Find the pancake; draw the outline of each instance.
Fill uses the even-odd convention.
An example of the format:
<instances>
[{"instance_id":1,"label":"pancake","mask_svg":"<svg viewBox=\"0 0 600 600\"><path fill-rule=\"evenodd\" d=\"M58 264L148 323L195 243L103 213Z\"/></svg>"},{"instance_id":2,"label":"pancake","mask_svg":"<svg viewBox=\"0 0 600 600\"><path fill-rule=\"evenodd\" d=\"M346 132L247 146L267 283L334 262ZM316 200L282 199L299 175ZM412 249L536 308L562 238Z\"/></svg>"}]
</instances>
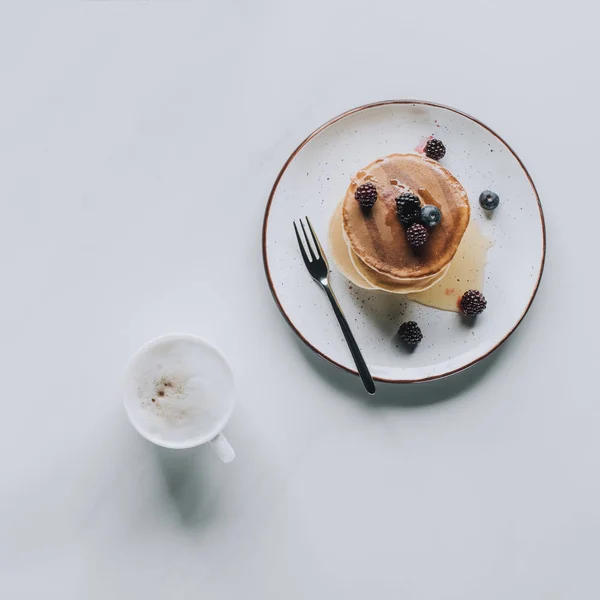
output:
<instances>
[{"instance_id":1,"label":"pancake","mask_svg":"<svg viewBox=\"0 0 600 600\"><path fill-rule=\"evenodd\" d=\"M367 282L354 267L350 257L350 251L344 239L342 227L342 203L340 202L333 215L330 222L329 233L329 243L332 256L339 269L347 279L359 287L365 289L374 289L374 286Z\"/></svg>"},{"instance_id":2,"label":"pancake","mask_svg":"<svg viewBox=\"0 0 600 600\"><path fill-rule=\"evenodd\" d=\"M463 187L451 173L437 162L416 154L392 154L375 161L359 172L352 181L343 200L342 215L343 232L349 247L359 261L353 261L363 279L376 287L381 287L373 280L378 278L373 272L403 283L418 280L425 282L427 277L433 279L448 267L458 248L470 219L470 208L467 195ZM406 190L417 194L424 204L435 204L442 213L441 223L429 229L429 237L425 245L416 251L408 243L404 229L397 216L395 198ZM373 182L377 186L378 198L373 208L364 212L354 197L356 187L368 181ZM386 284L386 278L378 282ZM367 269L360 269L362 263Z\"/></svg>"},{"instance_id":3,"label":"pancake","mask_svg":"<svg viewBox=\"0 0 600 600\"><path fill-rule=\"evenodd\" d=\"M420 278L412 278L407 280L393 279L372 270L361 261L348 246L343 234L341 213L342 209L342 203L340 203L332 216L329 229L329 243L332 257L340 270L346 278L360 288L368 290L377 289L393 293L404 294L420 292L428 289L445 276L447 268L443 269L437 274Z\"/></svg>"},{"instance_id":4,"label":"pancake","mask_svg":"<svg viewBox=\"0 0 600 600\"><path fill-rule=\"evenodd\" d=\"M414 293L424 291L433 286L445 276L450 266L443 267L438 273L420 278L406 279L395 279L370 269L352 250L349 250L352 263L358 274L370 285L378 289L393 293L404 294Z\"/></svg>"}]
</instances>

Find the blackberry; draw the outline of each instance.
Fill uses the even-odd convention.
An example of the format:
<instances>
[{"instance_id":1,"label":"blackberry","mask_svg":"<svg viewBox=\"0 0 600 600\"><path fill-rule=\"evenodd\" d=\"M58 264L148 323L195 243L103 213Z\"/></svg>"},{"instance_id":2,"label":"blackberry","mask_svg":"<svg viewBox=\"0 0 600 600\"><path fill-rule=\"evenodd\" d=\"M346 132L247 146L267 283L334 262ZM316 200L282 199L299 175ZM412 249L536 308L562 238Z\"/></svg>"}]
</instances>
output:
<instances>
[{"instance_id":1,"label":"blackberry","mask_svg":"<svg viewBox=\"0 0 600 600\"><path fill-rule=\"evenodd\" d=\"M428 238L428 231L426 227L421 224L415 223L409 227L406 233L409 244L414 247L418 247L423 246L426 242Z\"/></svg>"},{"instance_id":2,"label":"blackberry","mask_svg":"<svg viewBox=\"0 0 600 600\"><path fill-rule=\"evenodd\" d=\"M399 329L398 334L402 341L411 346L415 346L423 339L423 335L419 326L415 321L409 321L402 324Z\"/></svg>"},{"instance_id":3,"label":"blackberry","mask_svg":"<svg viewBox=\"0 0 600 600\"><path fill-rule=\"evenodd\" d=\"M482 293L476 290L468 290L462 297L460 301L460 307L463 313L468 316L474 316L478 315L484 311L488 303Z\"/></svg>"},{"instance_id":4,"label":"blackberry","mask_svg":"<svg viewBox=\"0 0 600 600\"><path fill-rule=\"evenodd\" d=\"M408 226L413 224L419 222L421 215L421 204L419 198L414 194L406 192L396 198L396 207L398 216L400 220L404 225Z\"/></svg>"},{"instance_id":5,"label":"blackberry","mask_svg":"<svg viewBox=\"0 0 600 600\"><path fill-rule=\"evenodd\" d=\"M431 159L438 160L444 157L446 150L445 146L440 140L436 139L430 139L426 143L424 151L426 156Z\"/></svg>"},{"instance_id":6,"label":"blackberry","mask_svg":"<svg viewBox=\"0 0 600 600\"><path fill-rule=\"evenodd\" d=\"M371 208L375 203L377 199L377 191L375 185L371 182L367 182L357 187L355 194L355 198L362 208Z\"/></svg>"}]
</instances>

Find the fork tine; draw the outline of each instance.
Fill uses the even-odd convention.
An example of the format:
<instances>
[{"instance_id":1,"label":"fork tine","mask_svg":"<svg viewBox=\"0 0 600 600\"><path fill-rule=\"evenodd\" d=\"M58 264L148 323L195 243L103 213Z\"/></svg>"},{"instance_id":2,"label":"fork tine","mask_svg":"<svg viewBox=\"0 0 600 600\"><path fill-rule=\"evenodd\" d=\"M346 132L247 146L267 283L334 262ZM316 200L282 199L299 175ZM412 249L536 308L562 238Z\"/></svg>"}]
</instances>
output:
<instances>
[{"instance_id":1,"label":"fork tine","mask_svg":"<svg viewBox=\"0 0 600 600\"><path fill-rule=\"evenodd\" d=\"M312 246L310 242L303 222L301 218L300 223L306 242L312 261L318 260L314 253L313 250Z\"/></svg>"},{"instance_id":2,"label":"fork tine","mask_svg":"<svg viewBox=\"0 0 600 600\"><path fill-rule=\"evenodd\" d=\"M305 263L306 267L310 269L310 261L307 255L301 238L295 221L293 223L295 232L300 249L303 259Z\"/></svg>"},{"instance_id":3,"label":"fork tine","mask_svg":"<svg viewBox=\"0 0 600 600\"><path fill-rule=\"evenodd\" d=\"M312 236L316 250L319 257L323 259L327 262L327 261L319 240L316 234L308 217L305 217Z\"/></svg>"}]
</instances>

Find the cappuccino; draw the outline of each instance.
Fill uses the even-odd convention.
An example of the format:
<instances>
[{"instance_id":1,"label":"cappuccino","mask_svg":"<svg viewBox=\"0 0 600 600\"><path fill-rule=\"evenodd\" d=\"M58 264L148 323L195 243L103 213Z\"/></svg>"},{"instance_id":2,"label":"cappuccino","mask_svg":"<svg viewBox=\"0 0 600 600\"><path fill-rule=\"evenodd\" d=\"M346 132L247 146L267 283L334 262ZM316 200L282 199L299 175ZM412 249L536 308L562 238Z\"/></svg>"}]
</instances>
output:
<instances>
[{"instance_id":1,"label":"cappuccino","mask_svg":"<svg viewBox=\"0 0 600 600\"><path fill-rule=\"evenodd\" d=\"M208 441L222 429L233 407L231 373L222 356L201 340L192 336L168 336L151 342L134 357L126 377L124 398L126 408L131 420L140 433L155 443L171 447L187 447Z\"/></svg>"}]
</instances>

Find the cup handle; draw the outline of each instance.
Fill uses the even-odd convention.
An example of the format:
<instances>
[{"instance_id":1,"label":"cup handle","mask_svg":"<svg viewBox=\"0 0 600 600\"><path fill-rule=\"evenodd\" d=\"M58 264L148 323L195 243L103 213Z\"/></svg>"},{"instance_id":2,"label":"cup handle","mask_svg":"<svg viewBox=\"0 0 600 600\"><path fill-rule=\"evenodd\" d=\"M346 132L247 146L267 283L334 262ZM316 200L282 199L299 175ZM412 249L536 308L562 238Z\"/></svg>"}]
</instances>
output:
<instances>
[{"instance_id":1,"label":"cup handle","mask_svg":"<svg viewBox=\"0 0 600 600\"><path fill-rule=\"evenodd\" d=\"M216 454L224 463L228 463L232 461L235 457L235 452L223 433L218 433L214 438L209 441L210 446Z\"/></svg>"}]
</instances>

